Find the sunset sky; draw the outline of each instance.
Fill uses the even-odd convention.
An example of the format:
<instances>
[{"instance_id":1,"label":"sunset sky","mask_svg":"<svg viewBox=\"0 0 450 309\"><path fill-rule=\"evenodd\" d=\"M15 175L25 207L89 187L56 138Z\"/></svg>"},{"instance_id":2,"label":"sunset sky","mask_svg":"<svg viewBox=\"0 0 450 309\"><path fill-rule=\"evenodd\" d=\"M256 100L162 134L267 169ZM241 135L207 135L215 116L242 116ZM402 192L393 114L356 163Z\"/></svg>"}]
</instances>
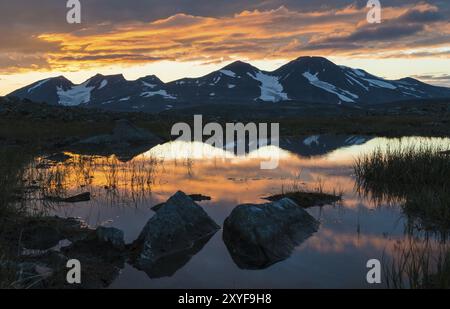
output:
<instances>
[{"instance_id":1,"label":"sunset sky","mask_svg":"<svg viewBox=\"0 0 450 309\"><path fill-rule=\"evenodd\" d=\"M194 77L206 74L235 60L247 61L262 69L272 70L292 59L306 55L326 57L338 64L361 68L380 76L394 79L411 76L433 84L450 86L450 1L446 0L382 0L382 24L367 24L367 0L356 1L348 0L175 0L82 0L82 23L76 26L66 23L66 0L0 0L0 95L4 95L16 89L41 79L62 75L79 84L96 73L109 74L123 73L130 80L153 74L168 82L183 77Z\"/></svg>"}]
</instances>

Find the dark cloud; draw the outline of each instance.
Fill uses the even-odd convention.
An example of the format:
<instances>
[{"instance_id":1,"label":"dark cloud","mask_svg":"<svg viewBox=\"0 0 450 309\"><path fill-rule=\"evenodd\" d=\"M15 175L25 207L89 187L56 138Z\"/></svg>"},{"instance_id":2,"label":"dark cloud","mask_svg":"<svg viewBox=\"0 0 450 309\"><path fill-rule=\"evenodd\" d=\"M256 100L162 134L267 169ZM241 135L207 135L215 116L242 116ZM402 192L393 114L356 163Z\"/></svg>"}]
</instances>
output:
<instances>
[{"instance_id":1,"label":"dark cloud","mask_svg":"<svg viewBox=\"0 0 450 309\"><path fill-rule=\"evenodd\" d=\"M420 41L429 40L428 45L443 43L447 39L438 34L428 35L424 38L418 38L420 33L424 31L426 26L443 21L446 21L446 17L434 7L429 7L428 9L422 10L415 8L409 10L405 13L396 18L385 21L379 24L364 24L351 33L343 36L334 36L316 40L313 39L309 48L310 50L325 48L344 49L351 50L361 46L357 46L364 43L372 43L378 47L385 42L391 44L397 45L400 39L415 37ZM411 42L406 40L402 42L406 45L411 46L410 43L418 45L417 42Z\"/></svg>"},{"instance_id":2,"label":"dark cloud","mask_svg":"<svg viewBox=\"0 0 450 309\"><path fill-rule=\"evenodd\" d=\"M104 55L94 55L78 56L80 57L74 56L69 56L61 57L60 60L65 61L73 61L77 62L82 61L88 61L109 60L117 60L142 62L145 61L150 62L163 60L167 60L167 58L161 58L157 57L147 56L136 54L106 54Z\"/></svg>"},{"instance_id":3,"label":"dark cloud","mask_svg":"<svg viewBox=\"0 0 450 309\"><path fill-rule=\"evenodd\" d=\"M424 11L415 10L411 10L399 17L398 21L400 22L415 23L431 23L448 20L447 16L437 11L432 10Z\"/></svg>"},{"instance_id":4,"label":"dark cloud","mask_svg":"<svg viewBox=\"0 0 450 309\"><path fill-rule=\"evenodd\" d=\"M424 29L424 25L418 24L409 24L387 25L381 25L376 27L368 26L358 30L346 37L341 39L337 39L337 41L356 42L381 41L397 39L404 37L409 36L416 34Z\"/></svg>"},{"instance_id":5,"label":"dark cloud","mask_svg":"<svg viewBox=\"0 0 450 309\"><path fill-rule=\"evenodd\" d=\"M419 75L411 76L414 78L424 82L427 83L439 86L450 87L450 74L436 74L434 75L428 74L424 75Z\"/></svg>"}]
</instances>

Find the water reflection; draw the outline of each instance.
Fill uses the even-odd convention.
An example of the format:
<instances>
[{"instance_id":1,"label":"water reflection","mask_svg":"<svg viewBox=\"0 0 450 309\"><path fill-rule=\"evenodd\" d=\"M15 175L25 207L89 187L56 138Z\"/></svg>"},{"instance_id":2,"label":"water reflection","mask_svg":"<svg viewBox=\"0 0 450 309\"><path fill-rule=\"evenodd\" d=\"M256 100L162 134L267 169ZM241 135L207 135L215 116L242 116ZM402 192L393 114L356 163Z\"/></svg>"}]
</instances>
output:
<instances>
[{"instance_id":1,"label":"water reflection","mask_svg":"<svg viewBox=\"0 0 450 309\"><path fill-rule=\"evenodd\" d=\"M315 207L307 211L321 223L318 232L297 247L290 258L263 270L248 271L238 268L229 255L219 233L194 250L179 258L147 271L151 278L128 265L110 287L193 288L278 288L325 287L329 288L368 287L365 278L367 260L389 255L396 243L405 239L405 227L407 223L400 207L386 201L375 201L366 196L358 194L353 169L354 160L358 155L370 152L378 147L395 147L401 143L428 143L450 146L450 139L405 138L400 141L384 138L362 139L354 137L336 137L337 142L331 143L332 136L323 139L303 137L289 140L291 146L283 149L270 146L244 156L236 156L229 152L199 143L174 142L157 146L127 162L121 162L114 156L106 157L70 154L70 159L46 168L31 168L27 178L45 183L45 190L37 193L36 207L57 215L83 218L92 227L100 225L113 226L124 230L126 241L130 242L136 239L146 222L154 213L150 207L165 201L179 189L189 194L202 194L211 196L212 200L199 203L214 220L221 224L237 204L248 203L262 203L261 197L279 193L285 188L297 184L306 190L343 191L343 202L338 206ZM56 194L67 196L88 191L92 193L92 201L75 204L53 204L45 201L45 195ZM279 168L273 170L260 170L260 162L275 155L280 158ZM33 167L44 162L38 158Z\"/></svg>"}]
</instances>

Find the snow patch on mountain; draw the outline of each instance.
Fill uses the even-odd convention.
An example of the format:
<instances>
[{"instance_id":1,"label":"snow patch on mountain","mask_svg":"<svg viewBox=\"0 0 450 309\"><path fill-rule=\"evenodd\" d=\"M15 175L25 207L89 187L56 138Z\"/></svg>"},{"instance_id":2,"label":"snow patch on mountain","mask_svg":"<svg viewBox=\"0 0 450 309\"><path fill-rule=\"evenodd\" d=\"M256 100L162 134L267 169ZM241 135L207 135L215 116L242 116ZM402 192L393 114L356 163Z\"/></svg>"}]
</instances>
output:
<instances>
[{"instance_id":1,"label":"snow patch on mountain","mask_svg":"<svg viewBox=\"0 0 450 309\"><path fill-rule=\"evenodd\" d=\"M327 82L323 81L322 81L317 77L318 73L314 74L311 74L310 72L306 72L302 75L314 86L320 88L326 91L334 94L338 96L342 101L349 102L355 102L351 97L355 99L359 97L357 95L345 90L340 89L333 85Z\"/></svg>"},{"instance_id":2,"label":"snow patch on mountain","mask_svg":"<svg viewBox=\"0 0 450 309\"><path fill-rule=\"evenodd\" d=\"M178 99L175 96L168 94L166 90L160 90L158 91L148 92L144 92L140 95L143 97L150 97L158 95L163 97L165 99L171 99L173 100Z\"/></svg>"},{"instance_id":3,"label":"snow patch on mountain","mask_svg":"<svg viewBox=\"0 0 450 309\"><path fill-rule=\"evenodd\" d=\"M397 89L397 87L396 86L385 81L373 79L364 78L366 79L363 79L370 83L371 86L373 86L381 88L385 88L393 90Z\"/></svg>"},{"instance_id":4,"label":"snow patch on mountain","mask_svg":"<svg viewBox=\"0 0 450 309\"><path fill-rule=\"evenodd\" d=\"M348 73L346 74L348 78L357 83L368 91L368 87L364 86L358 79L359 79L366 82L370 85L369 86L394 90L398 88L393 84L381 79L368 78L368 76L371 77L363 71L358 69L349 68L343 66L341 67L350 71L348 72L354 76L349 75Z\"/></svg>"},{"instance_id":5,"label":"snow patch on mountain","mask_svg":"<svg viewBox=\"0 0 450 309\"><path fill-rule=\"evenodd\" d=\"M107 80L102 80L102 81L98 89L99 90L107 86L108 82Z\"/></svg>"},{"instance_id":6,"label":"snow patch on mountain","mask_svg":"<svg viewBox=\"0 0 450 309\"><path fill-rule=\"evenodd\" d=\"M35 85L33 87L29 88L27 92L30 93L44 84L50 80L50 78L48 79L46 79L39 82Z\"/></svg>"},{"instance_id":7,"label":"snow patch on mountain","mask_svg":"<svg viewBox=\"0 0 450 309\"><path fill-rule=\"evenodd\" d=\"M220 70L221 73L229 77L235 78L236 76L237 75L233 72L229 70Z\"/></svg>"},{"instance_id":8,"label":"snow patch on mountain","mask_svg":"<svg viewBox=\"0 0 450 309\"><path fill-rule=\"evenodd\" d=\"M361 77L365 77L366 75L363 71L356 69L352 69L352 70L357 76Z\"/></svg>"},{"instance_id":9,"label":"snow patch on mountain","mask_svg":"<svg viewBox=\"0 0 450 309\"><path fill-rule=\"evenodd\" d=\"M346 74L346 75L348 79L349 82L350 80L357 84L361 87L365 89L367 91L369 91L369 87L366 86L355 78L349 74Z\"/></svg>"},{"instance_id":10,"label":"snow patch on mountain","mask_svg":"<svg viewBox=\"0 0 450 309\"><path fill-rule=\"evenodd\" d=\"M261 96L258 98L263 101L276 102L289 100L288 95L283 92L283 87L280 83L278 77L265 74L259 71L254 75L247 71L247 75L261 83L260 87L261 91Z\"/></svg>"},{"instance_id":11,"label":"snow patch on mountain","mask_svg":"<svg viewBox=\"0 0 450 309\"><path fill-rule=\"evenodd\" d=\"M142 81L142 83L144 86L152 89L156 87L158 85L148 83L144 81Z\"/></svg>"},{"instance_id":12,"label":"snow patch on mountain","mask_svg":"<svg viewBox=\"0 0 450 309\"><path fill-rule=\"evenodd\" d=\"M313 143L317 145L319 144L319 140L320 136L318 135L314 135L309 137L305 139L304 138L303 144L307 146L311 146Z\"/></svg>"},{"instance_id":13,"label":"snow patch on mountain","mask_svg":"<svg viewBox=\"0 0 450 309\"><path fill-rule=\"evenodd\" d=\"M365 143L366 139L366 138L358 136L350 136L345 140L345 144L348 145L360 145Z\"/></svg>"},{"instance_id":14,"label":"snow patch on mountain","mask_svg":"<svg viewBox=\"0 0 450 309\"><path fill-rule=\"evenodd\" d=\"M80 85L74 86L67 90L65 90L61 87L57 86L57 94L59 98L59 104L66 106L76 106L82 104L89 103L91 96L91 91L96 87L87 87L87 82Z\"/></svg>"}]
</instances>

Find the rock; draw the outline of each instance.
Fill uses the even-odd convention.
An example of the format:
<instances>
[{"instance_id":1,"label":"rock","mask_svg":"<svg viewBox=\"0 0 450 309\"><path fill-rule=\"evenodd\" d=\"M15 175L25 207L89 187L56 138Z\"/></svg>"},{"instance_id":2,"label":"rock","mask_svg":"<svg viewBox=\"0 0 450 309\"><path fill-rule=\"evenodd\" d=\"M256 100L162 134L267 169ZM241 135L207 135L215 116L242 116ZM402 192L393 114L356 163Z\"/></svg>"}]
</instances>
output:
<instances>
[{"instance_id":1,"label":"rock","mask_svg":"<svg viewBox=\"0 0 450 309\"><path fill-rule=\"evenodd\" d=\"M149 144L156 145L162 142L160 138L153 134L142 129L136 127L129 121L125 119L120 119L122 120L117 120L112 134L107 134L95 136L86 139L79 142L79 144L91 144L96 145L103 144L130 145Z\"/></svg>"},{"instance_id":2,"label":"rock","mask_svg":"<svg viewBox=\"0 0 450 309\"><path fill-rule=\"evenodd\" d=\"M87 192L66 198L57 197L53 196L45 196L44 198L49 201L59 203L63 202L70 203L76 203L81 202L90 201L91 197L91 196L90 192Z\"/></svg>"},{"instance_id":3,"label":"rock","mask_svg":"<svg viewBox=\"0 0 450 309\"><path fill-rule=\"evenodd\" d=\"M152 143L160 143L161 141L160 139L151 133L137 127L133 125L130 121L125 119L121 119L116 121L115 129L114 127L113 132L113 136L115 141L120 142L124 142L134 144L147 143L151 142Z\"/></svg>"},{"instance_id":4,"label":"rock","mask_svg":"<svg viewBox=\"0 0 450 309\"><path fill-rule=\"evenodd\" d=\"M206 201L210 201L211 199L211 197L210 196L206 196L201 194L192 194L188 196L192 198L192 200L193 200L197 202Z\"/></svg>"},{"instance_id":5,"label":"rock","mask_svg":"<svg viewBox=\"0 0 450 309\"><path fill-rule=\"evenodd\" d=\"M162 139L155 135L142 129L135 127L132 123L127 120L118 120L112 134L106 134L94 136L77 142L66 148L67 151L70 151L85 154L108 156L112 154L116 155L120 161L129 161L134 157L163 142Z\"/></svg>"},{"instance_id":6,"label":"rock","mask_svg":"<svg viewBox=\"0 0 450 309\"><path fill-rule=\"evenodd\" d=\"M166 204L164 203L160 203L150 208L152 209L152 210L156 212L160 209Z\"/></svg>"},{"instance_id":7,"label":"rock","mask_svg":"<svg viewBox=\"0 0 450 309\"><path fill-rule=\"evenodd\" d=\"M23 232L22 239L22 246L27 249L36 250L46 250L56 246L64 237L55 227L49 226L42 226L36 225L34 226L26 227Z\"/></svg>"},{"instance_id":8,"label":"rock","mask_svg":"<svg viewBox=\"0 0 450 309\"><path fill-rule=\"evenodd\" d=\"M157 262L163 258L168 259L175 254L195 248L199 242L209 238L221 228L209 217L205 211L188 196L184 193L179 191L165 202L151 219L147 223L138 238L133 244L132 249L132 253L135 266L140 269L152 269Z\"/></svg>"},{"instance_id":9,"label":"rock","mask_svg":"<svg viewBox=\"0 0 450 309\"><path fill-rule=\"evenodd\" d=\"M288 198L295 202L298 205L304 208L308 208L313 206L317 206L330 205L335 203L341 200L341 196L323 193L317 192L306 192L299 191L295 192L291 192L265 197L264 199L271 201L276 201L280 200L284 198Z\"/></svg>"},{"instance_id":10,"label":"rock","mask_svg":"<svg viewBox=\"0 0 450 309\"><path fill-rule=\"evenodd\" d=\"M76 143L77 144L95 145L110 144L114 143L115 141L113 136L111 135L106 134L102 135L98 135L91 137L87 138Z\"/></svg>"},{"instance_id":11,"label":"rock","mask_svg":"<svg viewBox=\"0 0 450 309\"><path fill-rule=\"evenodd\" d=\"M190 194L192 195L188 195L193 201L197 202L206 201L210 201L211 199L211 197L200 194ZM165 203L160 203L150 208L152 209L152 210L156 212L157 211L162 207L163 207Z\"/></svg>"},{"instance_id":12,"label":"rock","mask_svg":"<svg viewBox=\"0 0 450 309\"><path fill-rule=\"evenodd\" d=\"M17 269L15 285L16 288L26 289L37 288L43 288L43 281L47 278L52 275L52 270L45 266L34 263L28 262L24 262L17 265Z\"/></svg>"},{"instance_id":13,"label":"rock","mask_svg":"<svg viewBox=\"0 0 450 309\"><path fill-rule=\"evenodd\" d=\"M55 285L59 287L63 286L69 288L83 288L87 289L100 288L106 288L115 280L125 266L126 252L123 250L119 250L109 243L99 241L95 234L92 236L74 243L70 246L61 249L62 254L69 259L75 259L79 260L82 266L81 272L82 282L80 286L69 286L66 281L67 267L60 268L58 273L55 277Z\"/></svg>"},{"instance_id":14,"label":"rock","mask_svg":"<svg viewBox=\"0 0 450 309\"><path fill-rule=\"evenodd\" d=\"M66 161L70 159L72 157L63 153L57 153L49 156L45 157L46 160L58 163L61 163Z\"/></svg>"},{"instance_id":15,"label":"rock","mask_svg":"<svg viewBox=\"0 0 450 309\"><path fill-rule=\"evenodd\" d=\"M245 204L237 206L232 212L230 216L225 220L223 234L223 239L234 261L240 268L247 269L263 269L290 256L294 248L300 244L318 230L319 222L310 215L301 207L289 199L286 198L281 200L270 203L262 204Z\"/></svg>"},{"instance_id":16,"label":"rock","mask_svg":"<svg viewBox=\"0 0 450 309\"><path fill-rule=\"evenodd\" d=\"M213 234L194 242L192 247L188 249L176 252L170 255L165 256L160 258L154 262L145 264L145 267L140 268L147 274L149 278L153 279L173 276L176 272L189 262L191 258L201 251L203 247L207 244L210 239L212 238Z\"/></svg>"},{"instance_id":17,"label":"rock","mask_svg":"<svg viewBox=\"0 0 450 309\"><path fill-rule=\"evenodd\" d=\"M68 198L62 199L62 202L73 203L88 201L90 201L91 197L91 196L90 192L86 192Z\"/></svg>"},{"instance_id":18,"label":"rock","mask_svg":"<svg viewBox=\"0 0 450 309\"><path fill-rule=\"evenodd\" d=\"M123 249L125 248L124 235L123 231L115 228L109 227L111 228L105 227L98 227L96 230L96 236L99 241L108 243L112 245L114 247L118 249Z\"/></svg>"}]
</instances>

